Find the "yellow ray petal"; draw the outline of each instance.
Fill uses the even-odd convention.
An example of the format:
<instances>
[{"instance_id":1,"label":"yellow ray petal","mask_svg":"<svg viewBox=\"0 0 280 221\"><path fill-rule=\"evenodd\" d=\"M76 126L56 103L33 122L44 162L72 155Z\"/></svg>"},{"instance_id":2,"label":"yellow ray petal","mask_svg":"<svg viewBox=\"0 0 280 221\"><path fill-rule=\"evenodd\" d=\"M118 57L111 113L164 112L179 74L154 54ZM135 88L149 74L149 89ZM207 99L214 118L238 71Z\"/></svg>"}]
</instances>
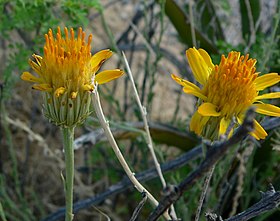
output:
<instances>
[{"instance_id":1,"label":"yellow ray petal","mask_svg":"<svg viewBox=\"0 0 280 221\"><path fill-rule=\"evenodd\" d=\"M37 83L42 83L43 81L43 79L41 78L36 77L30 73L28 72L23 72L21 76L21 79L25 81Z\"/></svg>"},{"instance_id":2,"label":"yellow ray petal","mask_svg":"<svg viewBox=\"0 0 280 221\"><path fill-rule=\"evenodd\" d=\"M228 127L231 121L230 119L225 119L227 118L223 117L220 122L219 133L219 135L225 134Z\"/></svg>"},{"instance_id":3,"label":"yellow ray petal","mask_svg":"<svg viewBox=\"0 0 280 221\"><path fill-rule=\"evenodd\" d=\"M199 114L197 110L193 115L191 119L190 126L190 130L195 132L196 134L200 135L206 123L208 122L209 118L210 117L204 117Z\"/></svg>"},{"instance_id":4,"label":"yellow ray petal","mask_svg":"<svg viewBox=\"0 0 280 221\"><path fill-rule=\"evenodd\" d=\"M95 76L95 81L99 83L97 84L103 84L115 79L118 78L124 74L124 72L123 71L119 69L114 69L116 70L106 70L99 73Z\"/></svg>"},{"instance_id":5,"label":"yellow ray petal","mask_svg":"<svg viewBox=\"0 0 280 221\"><path fill-rule=\"evenodd\" d=\"M203 58L205 62L211 70L213 69L214 65L212 62L212 60L208 53L203 49L198 49L198 50L200 54Z\"/></svg>"},{"instance_id":6,"label":"yellow ray petal","mask_svg":"<svg viewBox=\"0 0 280 221\"><path fill-rule=\"evenodd\" d=\"M280 108L270 104L266 104L262 103L264 104L254 104L252 105L256 107L256 112L262 114L270 116L280 117Z\"/></svg>"},{"instance_id":7,"label":"yellow ray petal","mask_svg":"<svg viewBox=\"0 0 280 221\"><path fill-rule=\"evenodd\" d=\"M206 51L202 51L202 48L199 52L196 48L191 48L186 51L186 55L188 59L189 64L192 70L196 80L200 83L200 84L205 85L213 67L211 64L211 58L205 54L207 54L207 52Z\"/></svg>"},{"instance_id":8,"label":"yellow ray petal","mask_svg":"<svg viewBox=\"0 0 280 221\"><path fill-rule=\"evenodd\" d=\"M54 89L48 84L36 84L32 86L32 89L36 89L37 90L50 92Z\"/></svg>"},{"instance_id":9,"label":"yellow ray petal","mask_svg":"<svg viewBox=\"0 0 280 221\"><path fill-rule=\"evenodd\" d=\"M113 52L111 50L107 49L106 50L102 50L93 55L90 61L91 63L92 68L94 73L98 71L101 66L106 60L112 56Z\"/></svg>"},{"instance_id":10,"label":"yellow ray petal","mask_svg":"<svg viewBox=\"0 0 280 221\"><path fill-rule=\"evenodd\" d=\"M200 88L194 84L177 76L175 74L171 74L171 76L176 82L184 87L190 87L196 90L200 90Z\"/></svg>"},{"instance_id":11,"label":"yellow ray petal","mask_svg":"<svg viewBox=\"0 0 280 221\"><path fill-rule=\"evenodd\" d=\"M254 119L254 124L255 130L249 134L251 135L257 139L257 140L264 139L267 135L267 134L263 127L255 120Z\"/></svg>"},{"instance_id":12,"label":"yellow ray petal","mask_svg":"<svg viewBox=\"0 0 280 221\"><path fill-rule=\"evenodd\" d=\"M256 78L255 82L256 88L256 90L261 91L259 90L264 90L264 89L273 85L279 82L280 80L280 75L279 75L276 73L268 73L270 74L265 74L261 76Z\"/></svg>"},{"instance_id":13,"label":"yellow ray petal","mask_svg":"<svg viewBox=\"0 0 280 221\"><path fill-rule=\"evenodd\" d=\"M204 103L198 107L198 113L202 115L203 116L219 116L222 114L219 112L217 112L217 106L211 103Z\"/></svg>"},{"instance_id":14,"label":"yellow ray petal","mask_svg":"<svg viewBox=\"0 0 280 221\"><path fill-rule=\"evenodd\" d=\"M280 98L280 92L276 92L272 93L269 93L257 96L254 100L257 101L258 100L265 99L269 99Z\"/></svg>"},{"instance_id":15,"label":"yellow ray petal","mask_svg":"<svg viewBox=\"0 0 280 221\"><path fill-rule=\"evenodd\" d=\"M200 98L205 101L207 100L207 97L204 95L203 94L200 88L194 84L175 75L176 74L171 74L171 76L176 82L184 87L183 90L186 93L191 94L195 96Z\"/></svg>"},{"instance_id":16,"label":"yellow ray petal","mask_svg":"<svg viewBox=\"0 0 280 221\"><path fill-rule=\"evenodd\" d=\"M199 91L194 90L191 88L184 87L183 90L185 93L194 95L195 96L203 100L203 101L207 101L207 97L204 95Z\"/></svg>"}]
</instances>

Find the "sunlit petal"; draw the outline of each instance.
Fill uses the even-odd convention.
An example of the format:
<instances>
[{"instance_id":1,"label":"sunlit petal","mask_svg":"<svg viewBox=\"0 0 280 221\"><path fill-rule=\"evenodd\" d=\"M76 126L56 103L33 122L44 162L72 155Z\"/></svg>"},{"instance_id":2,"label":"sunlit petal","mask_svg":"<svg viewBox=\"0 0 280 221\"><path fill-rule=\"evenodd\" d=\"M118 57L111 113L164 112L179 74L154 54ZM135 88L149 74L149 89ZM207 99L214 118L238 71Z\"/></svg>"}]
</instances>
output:
<instances>
[{"instance_id":1,"label":"sunlit petal","mask_svg":"<svg viewBox=\"0 0 280 221\"><path fill-rule=\"evenodd\" d=\"M254 121L254 128L255 130L249 134L251 135L257 139L257 140L264 139L267 135L267 134L263 127L255 120Z\"/></svg>"},{"instance_id":2,"label":"sunlit petal","mask_svg":"<svg viewBox=\"0 0 280 221\"><path fill-rule=\"evenodd\" d=\"M202 92L189 87L188 89L188 87L184 87L183 90L185 93L194 95L195 96L203 100L204 101L208 100L207 99L207 97L201 93Z\"/></svg>"},{"instance_id":3,"label":"sunlit petal","mask_svg":"<svg viewBox=\"0 0 280 221\"><path fill-rule=\"evenodd\" d=\"M280 98L280 92L276 92L272 93L269 93L261 95L258 95L255 99L255 101L263 99L271 99Z\"/></svg>"},{"instance_id":4,"label":"sunlit petal","mask_svg":"<svg viewBox=\"0 0 280 221\"><path fill-rule=\"evenodd\" d=\"M214 64L213 65L212 60L208 53L203 49L199 48L201 49L198 49L198 50L200 54L203 58L205 62L208 66L208 69L210 69L210 73L209 73L210 75L212 68L213 70Z\"/></svg>"},{"instance_id":5,"label":"sunlit petal","mask_svg":"<svg viewBox=\"0 0 280 221\"><path fill-rule=\"evenodd\" d=\"M107 49L105 50L103 50L98 52L92 56L91 61L90 59L91 65L93 70L92 70L94 73L98 71L101 66L106 60L112 56L113 52L111 50Z\"/></svg>"},{"instance_id":6,"label":"sunlit petal","mask_svg":"<svg viewBox=\"0 0 280 221\"><path fill-rule=\"evenodd\" d=\"M190 130L195 132L197 134L201 134L202 131L205 125L209 119L209 117L204 117L202 116L196 111L193 116L190 123Z\"/></svg>"},{"instance_id":7,"label":"sunlit petal","mask_svg":"<svg viewBox=\"0 0 280 221\"><path fill-rule=\"evenodd\" d=\"M262 114L270 116L280 117L280 108L276 106L270 104L266 104L262 103L264 104L254 104L253 106L257 107L256 108L256 112Z\"/></svg>"},{"instance_id":8,"label":"sunlit petal","mask_svg":"<svg viewBox=\"0 0 280 221\"><path fill-rule=\"evenodd\" d=\"M200 53L196 48L191 48L186 51L186 55L188 59L189 64L192 70L196 80L202 85L205 85L209 76L209 75L211 72L211 67L208 66L209 62L210 63L208 58L206 58L206 62L204 58L207 57L204 52L200 52L204 55L202 56Z\"/></svg>"},{"instance_id":9,"label":"sunlit petal","mask_svg":"<svg viewBox=\"0 0 280 221\"><path fill-rule=\"evenodd\" d=\"M266 88L276 84L280 81L280 75L276 73L268 73L270 74L265 74L256 78L255 83L256 87L256 91L257 89L258 91L266 89Z\"/></svg>"},{"instance_id":10,"label":"sunlit petal","mask_svg":"<svg viewBox=\"0 0 280 221\"><path fill-rule=\"evenodd\" d=\"M54 89L48 84L36 84L32 86L32 89L36 89L37 90L50 92Z\"/></svg>"},{"instance_id":11,"label":"sunlit petal","mask_svg":"<svg viewBox=\"0 0 280 221\"><path fill-rule=\"evenodd\" d=\"M199 106L198 111L198 113L202 115L203 116L220 116L221 114L222 113L217 111L217 106L211 103L203 103L203 104Z\"/></svg>"},{"instance_id":12,"label":"sunlit petal","mask_svg":"<svg viewBox=\"0 0 280 221\"><path fill-rule=\"evenodd\" d=\"M200 88L194 84L175 75L176 74L171 74L171 76L176 82L184 87L183 90L186 93L191 94L195 96L200 98L205 101L207 100L207 98L202 92Z\"/></svg>"},{"instance_id":13,"label":"sunlit petal","mask_svg":"<svg viewBox=\"0 0 280 221\"><path fill-rule=\"evenodd\" d=\"M115 79L118 78L124 74L124 72L123 71L119 69L114 69L116 70L106 70L98 73L95 77L95 81L99 82L97 83L99 84L103 84Z\"/></svg>"},{"instance_id":14,"label":"sunlit petal","mask_svg":"<svg viewBox=\"0 0 280 221\"><path fill-rule=\"evenodd\" d=\"M228 118L223 117L220 122L219 133L219 135L225 134L228 127L230 125L231 119L226 119Z\"/></svg>"},{"instance_id":15,"label":"sunlit petal","mask_svg":"<svg viewBox=\"0 0 280 221\"><path fill-rule=\"evenodd\" d=\"M43 79L36 77L30 73L28 72L23 72L21 76L21 79L25 81L36 83L42 83L43 81Z\"/></svg>"}]
</instances>

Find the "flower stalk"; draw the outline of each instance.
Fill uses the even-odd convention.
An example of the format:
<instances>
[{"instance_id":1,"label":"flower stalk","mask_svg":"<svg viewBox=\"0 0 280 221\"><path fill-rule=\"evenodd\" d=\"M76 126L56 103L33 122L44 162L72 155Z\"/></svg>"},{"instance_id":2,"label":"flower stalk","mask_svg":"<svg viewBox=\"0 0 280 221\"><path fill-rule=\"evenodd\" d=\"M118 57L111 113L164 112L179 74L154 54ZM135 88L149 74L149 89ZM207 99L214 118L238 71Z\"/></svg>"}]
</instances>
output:
<instances>
[{"instance_id":1,"label":"flower stalk","mask_svg":"<svg viewBox=\"0 0 280 221\"><path fill-rule=\"evenodd\" d=\"M33 83L32 88L41 91L43 96L42 103L44 113L51 123L62 128L65 159L66 175L66 179L64 183L66 203L66 208L65 221L73 221L73 190L74 168L74 151L73 147L74 135L74 130L76 126L81 125L91 112L90 108L91 102L91 93L94 89L94 84L104 84L118 78L123 75L123 71L119 69L107 70L98 72L103 63L112 56L113 52L108 49L102 50L92 55L91 50L92 33L86 39L86 35L82 28L79 28L75 38L75 32L73 28L69 31L66 26L62 31L59 26L55 35L51 28L45 36L45 43L43 56L33 54L33 59L29 59L29 65L36 73L36 75L26 71L22 73L21 78L22 80Z\"/></svg>"},{"instance_id":2,"label":"flower stalk","mask_svg":"<svg viewBox=\"0 0 280 221\"><path fill-rule=\"evenodd\" d=\"M65 183L65 194L66 208L65 221L72 221L74 216L73 213L73 194L74 174L74 150L73 146L74 138L74 127L64 127L66 128L62 128L63 138L63 142L65 157L66 176Z\"/></svg>"}]
</instances>

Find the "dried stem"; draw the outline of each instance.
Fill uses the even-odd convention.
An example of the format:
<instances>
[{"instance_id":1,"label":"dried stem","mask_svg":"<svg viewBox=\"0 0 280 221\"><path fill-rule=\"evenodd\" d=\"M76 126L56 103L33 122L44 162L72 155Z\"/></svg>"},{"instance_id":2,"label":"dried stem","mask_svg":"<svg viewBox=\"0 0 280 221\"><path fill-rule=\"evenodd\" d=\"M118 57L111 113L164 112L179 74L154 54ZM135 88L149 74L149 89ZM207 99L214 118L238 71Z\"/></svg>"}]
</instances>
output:
<instances>
[{"instance_id":1,"label":"dried stem","mask_svg":"<svg viewBox=\"0 0 280 221\"><path fill-rule=\"evenodd\" d=\"M147 118L147 113L146 109L141 103L139 95L135 85L134 79L129 65L125 55L123 51L122 55L123 54L124 61L127 69L128 75L132 84L134 94L138 105L140 110L144 125L144 128L146 132L146 141L148 145L149 150L152 156L153 162L154 160L155 167L160 178L163 188L164 189L165 189L167 185L162 172L161 169L160 165L158 161L154 150L152 138L150 132L148 123ZM177 218L175 210L173 205L172 204L170 208L171 216L172 218L176 220L177 220Z\"/></svg>"},{"instance_id":2,"label":"dried stem","mask_svg":"<svg viewBox=\"0 0 280 221\"><path fill-rule=\"evenodd\" d=\"M114 138L110 129L108 121L106 121L102 108L100 103L99 94L97 90L97 84L93 93L93 101L95 109L97 116L107 138L117 157L119 161L126 173L131 182L132 182L137 190L141 193L145 192L152 205L156 207L158 204L158 202L146 188L142 186L142 184L135 178L135 174L131 171L118 146ZM170 218L166 212L164 215L167 220L170 219Z\"/></svg>"},{"instance_id":3,"label":"dried stem","mask_svg":"<svg viewBox=\"0 0 280 221\"><path fill-rule=\"evenodd\" d=\"M195 221L199 221L199 216L200 218L201 211L205 197L206 196L210 181L212 177L215 167L215 166L216 165L212 166L211 170L207 173L204 183L202 192L200 198L199 203L196 214L195 219Z\"/></svg>"}]
</instances>

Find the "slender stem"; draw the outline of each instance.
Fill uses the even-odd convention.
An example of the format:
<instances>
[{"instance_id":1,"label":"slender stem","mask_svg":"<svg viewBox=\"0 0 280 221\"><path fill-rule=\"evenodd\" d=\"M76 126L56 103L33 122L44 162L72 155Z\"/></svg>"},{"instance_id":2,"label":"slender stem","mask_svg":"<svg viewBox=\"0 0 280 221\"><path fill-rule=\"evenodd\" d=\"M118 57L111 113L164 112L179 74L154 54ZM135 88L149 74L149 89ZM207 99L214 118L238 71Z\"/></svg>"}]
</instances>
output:
<instances>
[{"instance_id":1,"label":"slender stem","mask_svg":"<svg viewBox=\"0 0 280 221\"><path fill-rule=\"evenodd\" d=\"M74 173L74 150L73 146L74 136L74 127L70 127L72 128L63 128L63 140L65 156L66 177L65 184L65 194L66 204L65 221L72 221L74 215L72 214L73 208L73 193Z\"/></svg>"},{"instance_id":2,"label":"slender stem","mask_svg":"<svg viewBox=\"0 0 280 221\"><path fill-rule=\"evenodd\" d=\"M124 61L127 69L128 75L132 84L134 95L140 110L144 125L144 127L146 134L146 141L148 145L149 150L151 154L158 174L163 187L163 189L165 189L167 185L162 172L161 169L160 165L158 161L154 150L152 138L150 132L148 123L147 118L147 113L146 109L141 103L139 95L135 85L133 76L124 52L122 53L123 55ZM171 209L171 216L177 219L177 218L173 204L170 209Z\"/></svg>"},{"instance_id":3,"label":"slender stem","mask_svg":"<svg viewBox=\"0 0 280 221\"><path fill-rule=\"evenodd\" d=\"M119 161L127 175L130 180L134 185L137 190L141 193L145 192L146 193L148 198L154 207L158 206L158 202L146 188L142 186L142 184L136 179L135 175L131 170L123 156L114 138L110 129L108 121L106 120L100 103L99 94L97 90L97 84L95 87L93 99L94 106L97 116L107 138L117 157ZM170 220L169 214L165 213L164 212L165 219Z\"/></svg>"},{"instance_id":4,"label":"slender stem","mask_svg":"<svg viewBox=\"0 0 280 221\"><path fill-rule=\"evenodd\" d=\"M200 198L198 207L196 212L195 221L199 221L200 216L204 200L206 196L210 181L212 177L215 167L215 165L213 165L211 169L207 174L205 179L203 188Z\"/></svg>"}]
</instances>

